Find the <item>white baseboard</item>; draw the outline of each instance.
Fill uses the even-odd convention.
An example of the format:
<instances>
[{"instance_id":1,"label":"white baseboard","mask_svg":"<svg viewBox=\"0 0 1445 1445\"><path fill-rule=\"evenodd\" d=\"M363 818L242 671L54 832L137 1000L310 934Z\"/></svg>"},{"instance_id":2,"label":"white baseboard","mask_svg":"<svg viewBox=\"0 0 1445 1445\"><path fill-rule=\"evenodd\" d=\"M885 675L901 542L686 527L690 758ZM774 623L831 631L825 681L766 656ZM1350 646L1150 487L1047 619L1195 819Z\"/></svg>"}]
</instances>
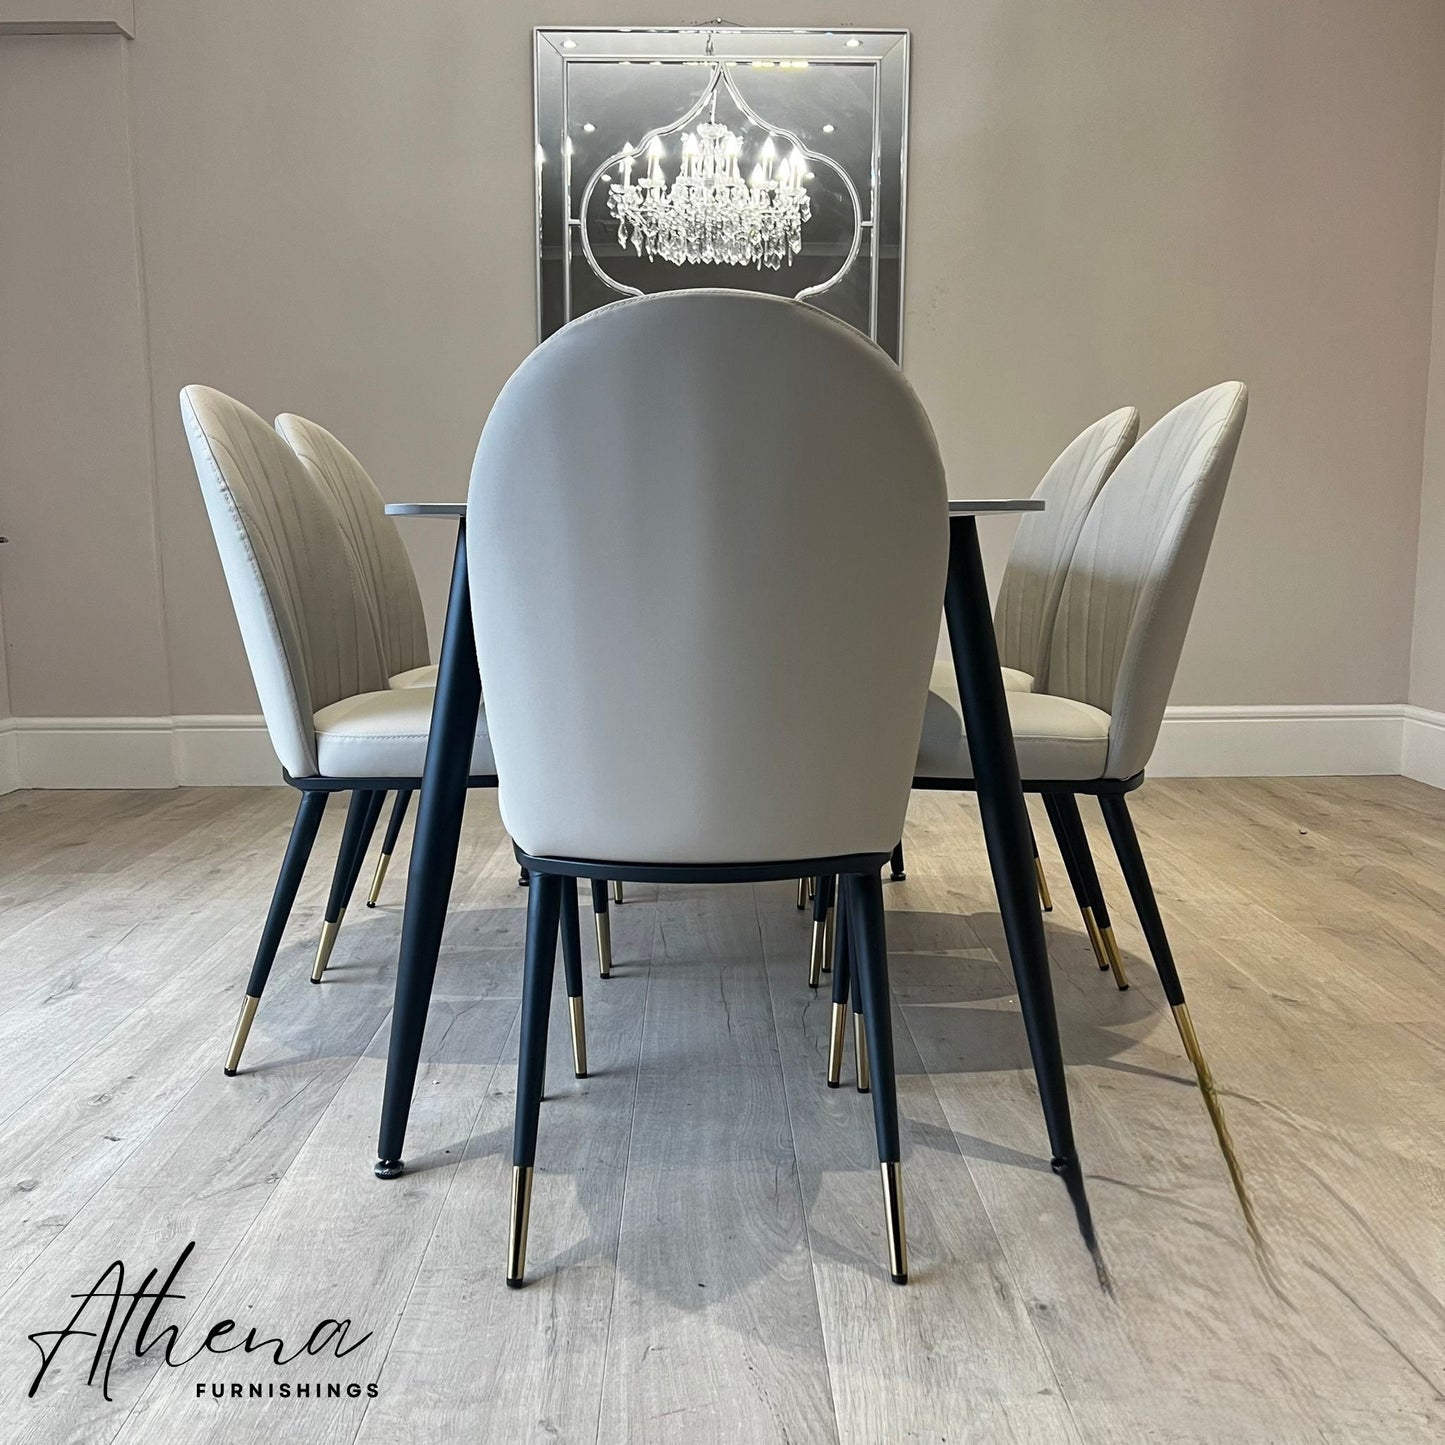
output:
<instances>
[{"instance_id":1,"label":"white baseboard","mask_svg":"<svg viewBox=\"0 0 1445 1445\"><path fill-rule=\"evenodd\" d=\"M1152 776L1315 776L1401 773L1445 789L1445 714L1401 704L1349 705L1170 707L1149 771ZM144 788L186 786L261 786L279 783L282 774L259 716L200 715L169 718L21 718L0 723L0 793L13 788Z\"/></svg>"},{"instance_id":2,"label":"white baseboard","mask_svg":"<svg viewBox=\"0 0 1445 1445\"><path fill-rule=\"evenodd\" d=\"M1310 776L1396 774L1401 772L1402 704L1370 705L1182 706L1167 708L1160 737L1148 769L1151 776Z\"/></svg>"},{"instance_id":3,"label":"white baseboard","mask_svg":"<svg viewBox=\"0 0 1445 1445\"><path fill-rule=\"evenodd\" d=\"M0 719L0 795L16 790L20 785L20 779L15 729L12 718Z\"/></svg>"},{"instance_id":4,"label":"white baseboard","mask_svg":"<svg viewBox=\"0 0 1445 1445\"><path fill-rule=\"evenodd\" d=\"M20 718L13 719L20 786L26 788L162 788L176 785L171 755L172 720L166 717Z\"/></svg>"},{"instance_id":5,"label":"white baseboard","mask_svg":"<svg viewBox=\"0 0 1445 1445\"><path fill-rule=\"evenodd\" d=\"M14 786L28 788L168 788L178 786L274 785L281 781L281 770L259 716L204 715L148 718L16 718L10 722L14 759ZM4 735L0 733L0 792L4 782Z\"/></svg>"},{"instance_id":6,"label":"white baseboard","mask_svg":"<svg viewBox=\"0 0 1445 1445\"><path fill-rule=\"evenodd\" d=\"M1406 776L1439 788L1445 788L1445 713L1407 705L1403 709L1403 725L1401 771Z\"/></svg>"},{"instance_id":7,"label":"white baseboard","mask_svg":"<svg viewBox=\"0 0 1445 1445\"><path fill-rule=\"evenodd\" d=\"M175 717L172 738L172 752L175 784L182 786L271 786L281 781L281 768L260 716L236 715L192 715Z\"/></svg>"}]
</instances>

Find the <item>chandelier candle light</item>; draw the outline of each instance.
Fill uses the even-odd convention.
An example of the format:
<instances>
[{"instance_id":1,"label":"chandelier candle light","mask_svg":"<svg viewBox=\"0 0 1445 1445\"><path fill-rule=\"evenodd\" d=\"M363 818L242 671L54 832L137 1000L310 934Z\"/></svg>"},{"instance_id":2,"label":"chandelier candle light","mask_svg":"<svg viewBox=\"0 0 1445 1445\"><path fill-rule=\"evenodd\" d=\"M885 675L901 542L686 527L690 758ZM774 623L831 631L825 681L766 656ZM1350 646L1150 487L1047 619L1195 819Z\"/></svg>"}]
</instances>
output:
<instances>
[{"instance_id":1,"label":"chandelier candle light","mask_svg":"<svg viewBox=\"0 0 1445 1445\"><path fill-rule=\"evenodd\" d=\"M713 119L682 137L681 168L669 186L662 168L664 147L660 136L653 136L646 153L647 172L635 182L631 178L636 156L629 146L620 157L622 184L611 183L607 209L617 219L619 243L652 260L659 257L674 264L709 263L777 269L802 249L801 227L812 218L804 154L797 149L780 162L772 136L761 145L757 163L745 181L740 168L742 140L726 126Z\"/></svg>"}]
</instances>

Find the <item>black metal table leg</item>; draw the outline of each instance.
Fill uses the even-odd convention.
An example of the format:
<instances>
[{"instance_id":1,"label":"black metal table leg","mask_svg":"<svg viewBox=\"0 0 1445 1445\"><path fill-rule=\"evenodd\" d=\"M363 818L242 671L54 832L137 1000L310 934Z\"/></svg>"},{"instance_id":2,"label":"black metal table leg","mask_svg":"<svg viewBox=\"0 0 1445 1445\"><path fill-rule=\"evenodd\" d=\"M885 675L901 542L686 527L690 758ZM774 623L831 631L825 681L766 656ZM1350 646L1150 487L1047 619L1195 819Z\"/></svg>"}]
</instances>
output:
<instances>
[{"instance_id":1,"label":"black metal table leg","mask_svg":"<svg viewBox=\"0 0 1445 1445\"><path fill-rule=\"evenodd\" d=\"M984 833L1056 1170L1068 1173L1077 1163L1045 938L1034 874L1031 830L1023 795L999 661L975 518L967 515L950 516L950 543L945 612Z\"/></svg>"},{"instance_id":2,"label":"black metal table leg","mask_svg":"<svg viewBox=\"0 0 1445 1445\"><path fill-rule=\"evenodd\" d=\"M459 526L439 670L410 861L378 1150L377 1177L392 1178L403 1172L402 1151L440 945L453 879L481 699L481 687L472 625L464 521Z\"/></svg>"}]
</instances>

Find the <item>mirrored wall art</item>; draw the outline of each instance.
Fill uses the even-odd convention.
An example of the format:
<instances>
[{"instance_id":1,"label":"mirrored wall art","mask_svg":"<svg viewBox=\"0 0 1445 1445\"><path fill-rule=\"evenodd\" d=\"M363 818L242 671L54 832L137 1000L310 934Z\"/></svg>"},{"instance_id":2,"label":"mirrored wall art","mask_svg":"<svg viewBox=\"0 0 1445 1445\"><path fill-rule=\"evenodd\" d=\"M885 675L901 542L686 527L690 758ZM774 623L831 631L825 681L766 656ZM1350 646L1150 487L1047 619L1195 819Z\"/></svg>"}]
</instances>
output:
<instances>
[{"instance_id":1,"label":"mirrored wall art","mask_svg":"<svg viewBox=\"0 0 1445 1445\"><path fill-rule=\"evenodd\" d=\"M720 23L684 28L539 28L535 33L536 176L539 339L545 339L569 320L626 296L705 287L744 289L801 298L853 325L901 361L908 68L908 32L743 28Z\"/></svg>"}]
</instances>

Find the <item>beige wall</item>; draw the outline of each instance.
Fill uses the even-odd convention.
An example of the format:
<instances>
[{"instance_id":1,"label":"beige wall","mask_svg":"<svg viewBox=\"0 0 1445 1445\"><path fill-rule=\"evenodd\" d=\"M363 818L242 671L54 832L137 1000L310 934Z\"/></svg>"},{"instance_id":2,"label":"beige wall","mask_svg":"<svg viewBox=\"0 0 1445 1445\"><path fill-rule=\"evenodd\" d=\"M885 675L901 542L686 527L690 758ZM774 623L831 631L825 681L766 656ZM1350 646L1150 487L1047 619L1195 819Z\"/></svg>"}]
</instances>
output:
<instances>
[{"instance_id":1,"label":"beige wall","mask_svg":"<svg viewBox=\"0 0 1445 1445\"><path fill-rule=\"evenodd\" d=\"M137 39L0 39L0 195L32 197L25 217L1 205L0 519L15 539L0 571L17 714L251 713L256 707L177 419L176 392L187 381L209 381L270 415L287 408L314 416L349 441L390 496L459 496L488 403L532 343L530 25L675 22L696 13L676 4L322 0L137 0ZM1177 400L1225 376L1251 383L1251 417L1174 700L1186 703L1392 702L1407 694L1445 101L1445 9L1434 0L1030 0L810 3L787 7L797 24L894 23L915 32L905 364L933 415L958 493L1027 489L1081 424L1129 400L1151 420ZM425 591L439 605L449 545L441 530L410 524ZM775 23L778 6L752 2L727 8L739 22ZM995 567L1008 538L1002 526L991 537Z\"/></svg>"},{"instance_id":2,"label":"beige wall","mask_svg":"<svg viewBox=\"0 0 1445 1445\"><path fill-rule=\"evenodd\" d=\"M152 479L151 404L126 121L125 42L116 37L0 37L0 530L12 539L0 554L0 596L8 642L10 694L17 715L157 716L171 713L166 654L159 609L159 564Z\"/></svg>"},{"instance_id":3,"label":"beige wall","mask_svg":"<svg viewBox=\"0 0 1445 1445\"><path fill-rule=\"evenodd\" d=\"M1412 651L1408 701L1417 706L1445 712L1445 173L1442 173L1441 209L1433 304L1433 346L1430 360L1423 465Z\"/></svg>"}]
</instances>

